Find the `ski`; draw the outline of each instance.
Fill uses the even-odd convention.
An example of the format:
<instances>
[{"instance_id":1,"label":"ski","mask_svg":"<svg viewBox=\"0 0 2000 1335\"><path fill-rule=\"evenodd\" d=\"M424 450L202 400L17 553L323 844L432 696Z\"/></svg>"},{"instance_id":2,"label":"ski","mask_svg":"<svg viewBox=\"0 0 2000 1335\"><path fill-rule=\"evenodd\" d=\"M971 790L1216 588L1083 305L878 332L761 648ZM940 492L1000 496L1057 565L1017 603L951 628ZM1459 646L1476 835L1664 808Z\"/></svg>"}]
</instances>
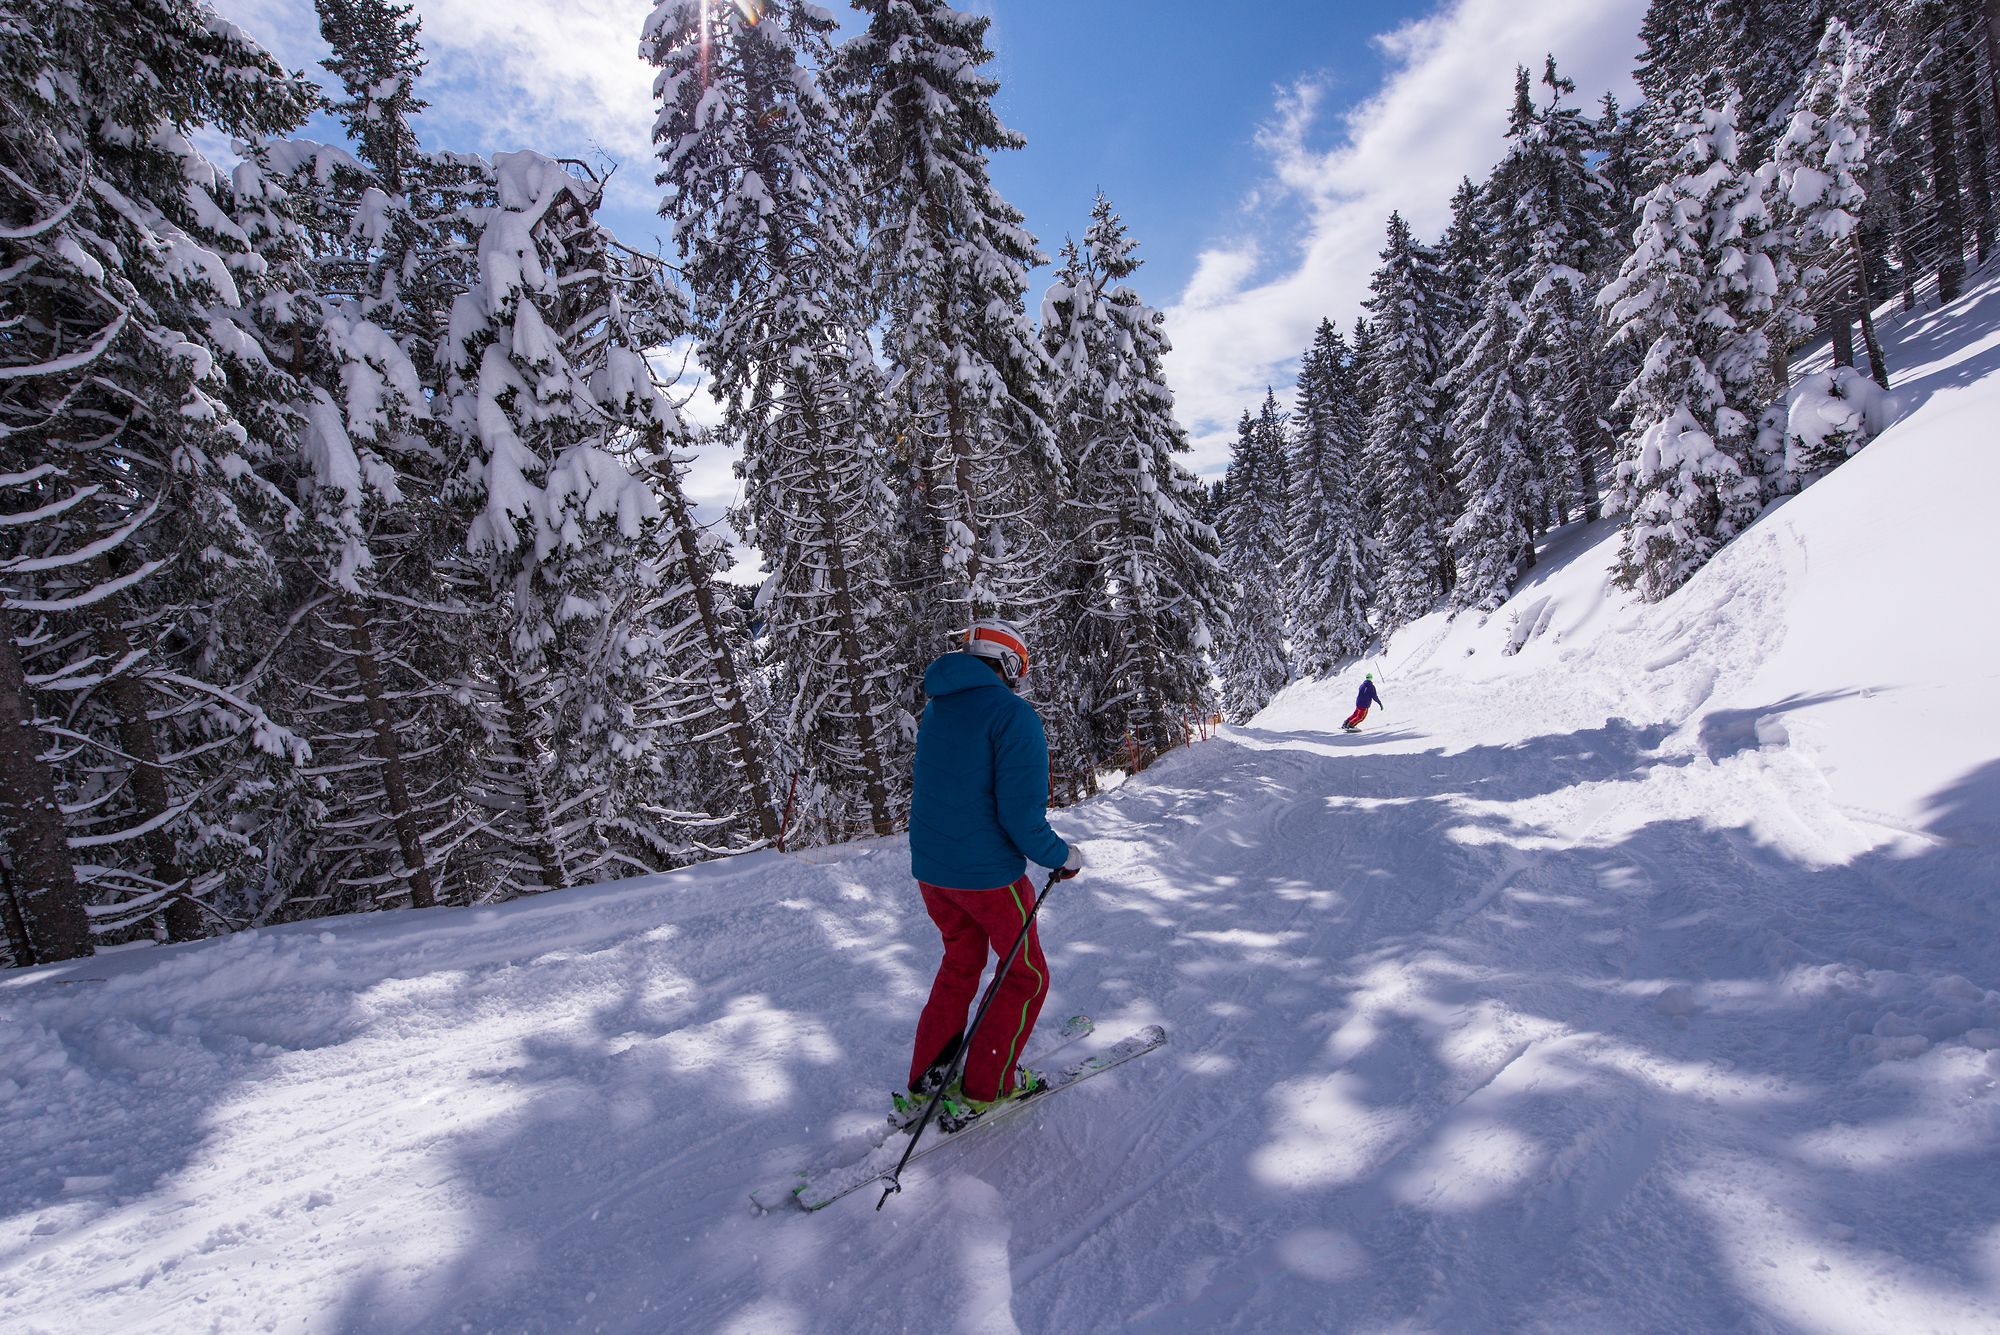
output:
<instances>
[{"instance_id":1,"label":"ski","mask_svg":"<svg viewBox=\"0 0 2000 1335\"><path fill-rule=\"evenodd\" d=\"M814 1167L798 1170L786 1183L763 1186L752 1192L751 1200L760 1212L795 1202L790 1197L814 1176L855 1162L856 1156L851 1149L823 1156ZM1090 1016L1080 1014L1069 1017L1044 1046L1039 1046L1022 1064L1040 1071L1060 1053L1093 1032L1095 1023ZM868 1131L866 1154L871 1155L896 1132L905 1131L921 1115L922 1102L912 1108L891 1110L884 1123Z\"/></svg>"},{"instance_id":2,"label":"ski","mask_svg":"<svg viewBox=\"0 0 2000 1335\"><path fill-rule=\"evenodd\" d=\"M909 1161L915 1162L942 1148L962 1142L1063 1091L1164 1045L1168 1036L1162 1026L1151 1025L1103 1052L1076 1060L1051 1077L1046 1088L1026 1098L1000 1104L955 1133L939 1135L918 1148ZM784 1188L764 1188L752 1194L752 1201L760 1213L789 1204L812 1213L870 1184L884 1179L895 1167L905 1143L891 1135L859 1160L804 1174L803 1180Z\"/></svg>"}]
</instances>

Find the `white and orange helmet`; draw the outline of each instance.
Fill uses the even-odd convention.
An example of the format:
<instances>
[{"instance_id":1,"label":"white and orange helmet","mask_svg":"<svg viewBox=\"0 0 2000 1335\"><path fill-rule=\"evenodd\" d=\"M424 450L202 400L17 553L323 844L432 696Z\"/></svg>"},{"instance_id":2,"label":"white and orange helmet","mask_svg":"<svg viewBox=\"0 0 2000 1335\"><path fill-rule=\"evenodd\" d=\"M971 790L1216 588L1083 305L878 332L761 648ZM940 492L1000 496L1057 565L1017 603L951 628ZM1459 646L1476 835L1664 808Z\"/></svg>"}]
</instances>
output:
<instances>
[{"instance_id":1,"label":"white and orange helmet","mask_svg":"<svg viewBox=\"0 0 2000 1335\"><path fill-rule=\"evenodd\" d=\"M1004 679L1011 687L1028 673L1030 660L1024 634L1012 623L998 618L982 618L974 622L967 634L965 647L967 652L994 661L999 667Z\"/></svg>"}]
</instances>

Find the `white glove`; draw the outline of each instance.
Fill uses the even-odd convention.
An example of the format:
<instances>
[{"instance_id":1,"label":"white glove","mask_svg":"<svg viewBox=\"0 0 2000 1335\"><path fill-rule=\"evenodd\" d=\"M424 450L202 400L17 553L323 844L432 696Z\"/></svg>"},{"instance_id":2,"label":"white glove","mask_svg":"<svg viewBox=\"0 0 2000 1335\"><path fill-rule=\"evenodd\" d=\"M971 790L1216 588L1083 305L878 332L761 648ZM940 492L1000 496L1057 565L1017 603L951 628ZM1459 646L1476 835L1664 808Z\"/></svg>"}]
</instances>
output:
<instances>
[{"instance_id":1,"label":"white glove","mask_svg":"<svg viewBox=\"0 0 2000 1335\"><path fill-rule=\"evenodd\" d=\"M1063 865L1058 871L1058 880L1070 879L1078 874L1084 865L1084 859L1080 846L1073 842L1068 844L1068 855Z\"/></svg>"}]
</instances>

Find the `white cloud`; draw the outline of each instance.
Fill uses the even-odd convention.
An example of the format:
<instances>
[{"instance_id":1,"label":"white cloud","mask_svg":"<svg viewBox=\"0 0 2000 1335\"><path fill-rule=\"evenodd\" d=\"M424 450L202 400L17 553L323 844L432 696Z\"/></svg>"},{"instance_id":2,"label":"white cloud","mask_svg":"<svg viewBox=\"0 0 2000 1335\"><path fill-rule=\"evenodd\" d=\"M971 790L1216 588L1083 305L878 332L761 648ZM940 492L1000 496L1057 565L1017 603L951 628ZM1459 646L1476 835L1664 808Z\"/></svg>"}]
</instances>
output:
<instances>
[{"instance_id":1,"label":"white cloud","mask_svg":"<svg viewBox=\"0 0 2000 1335\"><path fill-rule=\"evenodd\" d=\"M613 192L649 210L658 198L651 181L652 69L637 53L647 6L619 0L415 0L429 67L421 90L434 107L425 120L441 122L450 132L435 136L453 146L488 151L532 146L547 152L582 155L597 147L623 164ZM276 52L286 64L318 75L317 62L324 53L311 0L216 0L218 9Z\"/></svg>"},{"instance_id":2,"label":"white cloud","mask_svg":"<svg viewBox=\"0 0 2000 1335\"><path fill-rule=\"evenodd\" d=\"M1346 114L1340 143L1328 150L1309 144L1320 111L1321 89L1309 83L1282 93L1257 141L1270 161L1269 179L1256 187L1259 214L1304 216L1296 234L1282 246L1239 236L1220 240L1204 253L1185 294L1166 314L1174 349L1166 367L1195 447L1190 461L1198 471L1216 472L1225 464L1237 417L1261 398L1266 385L1289 386L1298 355L1323 317L1349 326L1367 292L1390 211L1400 209L1420 235L1436 236L1448 220L1450 195L1462 175L1482 179L1500 155L1516 65L1525 64L1538 75L1548 51L1590 99L1609 88L1627 102L1643 0L1451 0L1436 12L1376 39L1393 66L1381 91ZM1253 262L1260 253L1287 267L1276 273Z\"/></svg>"}]
</instances>

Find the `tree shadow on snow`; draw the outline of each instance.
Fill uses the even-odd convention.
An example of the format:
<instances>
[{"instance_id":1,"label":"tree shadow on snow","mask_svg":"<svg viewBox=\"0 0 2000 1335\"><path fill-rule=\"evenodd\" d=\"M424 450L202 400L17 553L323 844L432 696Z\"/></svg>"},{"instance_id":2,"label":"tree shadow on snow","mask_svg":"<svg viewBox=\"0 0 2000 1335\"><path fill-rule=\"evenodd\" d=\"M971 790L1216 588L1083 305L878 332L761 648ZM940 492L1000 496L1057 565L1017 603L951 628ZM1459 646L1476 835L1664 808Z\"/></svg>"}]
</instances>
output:
<instances>
[{"instance_id":1,"label":"tree shadow on snow","mask_svg":"<svg viewBox=\"0 0 2000 1335\"><path fill-rule=\"evenodd\" d=\"M800 871L794 892L685 933L634 937L598 954L588 1008L503 1051L475 1079L505 1111L454 1137L447 1158L462 1232L417 1282L384 1267L355 1281L336 1329L879 1330L979 1319L1025 1331L1424 1328L1808 1329L1832 1302L1875 1303L1884 1325L1965 1322L2000 1301L1977 1229L2000 1213L1989 1138L1962 1109L1985 1069L1982 1030L2000 1029L1993 828L2000 764L1985 766L1941 793L1926 838L1837 865L1805 864L1735 828L1667 808L1624 833L1559 839L1541 822L1566 813L1580 823L1622 789L1684 766L1732 763L1746 722L1724 720L1696 753L1661 756L1667 727L1623 724L1459 752L1339 753L1337 735L1245 733L1167 756L1135 784L1055 819L1087 841L1092 873L1062 889L1044 934L1057 988L1044 1015L1090 1011L1106 1039L1161 1021L1170 1045L916 1171L882 1214L866 1191L821 1214L752 1218L743 1195L813 1156L860 1144L899 1065L937 953L933 930L897 867Z\"/></svg>"}]
</instances>

